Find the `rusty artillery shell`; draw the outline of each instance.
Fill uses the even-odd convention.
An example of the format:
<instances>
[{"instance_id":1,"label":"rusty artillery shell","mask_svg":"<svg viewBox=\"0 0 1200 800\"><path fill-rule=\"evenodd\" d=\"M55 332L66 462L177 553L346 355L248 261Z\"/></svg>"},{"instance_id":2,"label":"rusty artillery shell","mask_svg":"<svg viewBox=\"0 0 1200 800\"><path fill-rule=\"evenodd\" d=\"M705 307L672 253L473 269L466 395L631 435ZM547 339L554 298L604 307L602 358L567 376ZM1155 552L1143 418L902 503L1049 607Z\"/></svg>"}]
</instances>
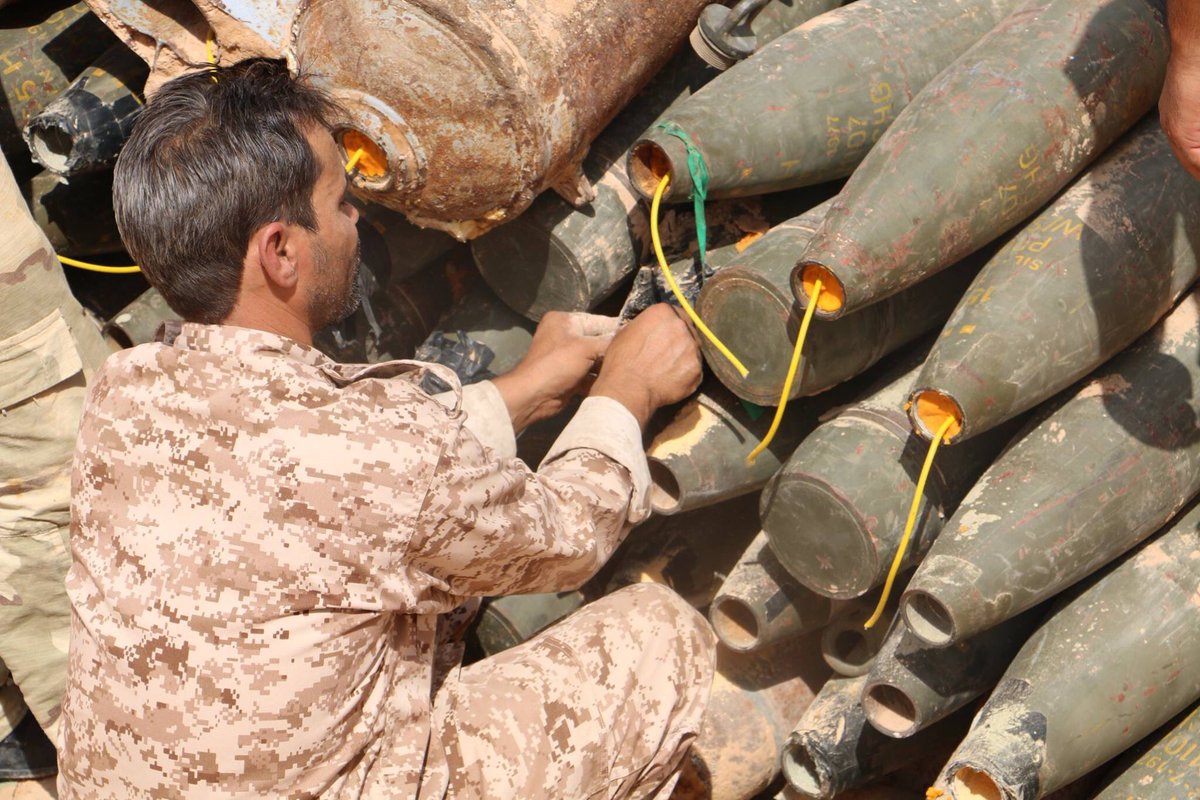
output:
<instances>
[{"instance_id":1,"label":"rusty artillery shell","mask_svg":"<svg viewBox=\"0 0 1200 800\"><path fill-rule=\"evenodd\" d=\"M792 789L807 797L830 800L846 790L869 782L901 769L916 759L937 760L941 753L949 754L970 722L970 714L963 711L913 737L905 739L894 739L883 735L869 725L859 699L866 682L866 676L854 678L832 678L822 688L789 737L782 754L782 772Z\"/></svg>"},{"instance_id":2,"label":"rusty artillery shell","mask_svg":"<svg viewBox=\"0 0 1200 800\"><path fill-rule=\"evenodd\" d=\"M631 532L627 540L609 562L616 565L605 590L610 593L633 583L656 582L669 587L696 608L708 608L724 581L752 541L757 531L757 495L749 494L700 510L669 516L655 516Z\"/></svg>"},{"instance_id":3,"label":"rusty artillery shell","mask_svg":"<svg viewBox=\"0 0 1200 800\"><path fill-rule=\"evenodd\" d=\"M763 413L754 420L742 402L717 382L708 380L698 393L680 407L672 420L653 440L647 451L651 478L651 505L656 513L672 514L708 505L760 489L805 436L814 428L821 413L851 395L849 390L839 390L789 406L774 440L752 465L744 459L762 440L771 424L772 414Z\"/></svg>"},{"instance_id":4,"label":"rusty artillery shell","mask_svg":"<svg viewBox=\"0 0 1200 800\"><path fill-rule=\"evenodd\" d=\"M970 638L945 648L934 648L914 636L902 622L892 626L868 673L861 700L868 722L879 732L894 738L906 738L941 720L992 689L1042 616L1041 609L1032 610Z\"/></svg>"},{"instance_id":5,"label":"rusty artillery shell","mask_svg":"<svg viewBox=\"0 0 1200 800\"><path fill-rule=\"evenodd\" d=\"M920 638L938 647L966 639L1056 594L1123 553L1161 526L1200 490L1200 316L1197 295L1189 294L1157 327L1088 380L1040 413L981 477L944 528L916 572L901 602L905 621Z\"/></svg>"},{"instance_id":6,"label":"rusty artillery shell","mask_svg":"<svg viewBox=\"0 0 1200 800\"><path fill-rule=\"evenodd\" d=\"M716 74L691 53L682 52L672 59L595 140L582 167L596 197L578 210L552 191L541 194L528 210L512 221L470 242L472 253L480 273L509 306L535 320L549 310L589 310L602 301L642 264L652 258L648 209L632 190L626 170L625 153L643 129L674 102L689 95ZM665 251L674 255L684 250L693 233L694 217L678 220L664 216L660 224Z\"/></svg>"},{"instance_id":7,"label":"rusty artillery shell","mask_svg":"<svg viewBox=\"0 0 1200 800\"><path fill-rule=\"evenodd\" d=\"M141 95L148 72L146 64L123 44L114 44L25 126L24 137L35 160L52 173L67 176L109 167L114 163L143 106Z\"/></svg>"},{"instance_id":8,"label":"rusty artillery shell","mask_svg":"<svg viewBox=\"0 0 1200 800\"><path fill-rule=\"evenodd\" d=\"M584 594L577 590L563 592L514 595L488 599L482 606L479 616L472 629L474 637L484 656L492 656L524 642L545 628L581 608L586 601Z\"/></svg>"},{"instance_id":9,"label":"rusty artillery shell","mask_svg":"<svg viewBox=\"0 0 1200 800\"><path fill-rule=\"evenodd\" d=\"M824 182L847 176L917 92L1018 5L1020 0L930 0L918 4L902 0L860 0L822 15L781 36L747 60L724 73L664 117L687 133L702 155L709 174L709 198L752 195ZM635 188L645 197L651 197L664 174L672 176L664 200L679 203L690 198L693 189L684 142L660 129L650 128L632 148L629 168Z\"/></svg>"},{"instance_id":10,"label":"rusty artillery shell","mask_svg":"<svg viewBox=\"0 0 1200 800\"><path fill-rule=\"evenodd\" d=\"M805 311L796 304L789 284L794 261L821 222L830 205L826 203L777 226L739 252L722 256L719 271L703 285L696 311L723 342L741 359L750 372L743 378L706 338L701 343L706 362L722 382L741 398L762 405L777 405L787 374L795 340ZM836 321L814 320L809 330L802 366L795 378L790 399L816 394L864 372L888 354L933 329L947 317L985 259L975 254L938 280L925 282Z\"/></svg>"},{"instance_id":11,"label":"rusty artillery shell","mask_svg":"<svg viewBox=\"0 0 1200 800\"><path fill-rule=\"evenodd\" d=\"M793 292L803 306L816 279L832 290L818 306L820 314L836 317L867 305L942 270L1007 231L1054 196L1073 177L1154 105L1163 79L1168 49L1163 18L1146 0L1032 0L1013 13L921 91L856 170L799 260L792 277Z\"/></svg>"},{"instance_id":12,"label":"rusty artillery shell","mask_svg":"<svg viewBox=\"0 0 1200 800\"><path fill-rule=\"evenodd\" d=\"M159 327L163 322L170 320L178 320L179 316L171 309L158 291L152 288L144 292L110 319L102 329L103 335L120 348L127 348L154 341Z\"/></svg>"},{"instance_id":13,"label":"rusty artillery shell","mask_svg":"<svg viewBox=\"0 0 1200 800\"><path fill-rule=\"evenodd\" d=\"M719 648L716 672L702 728L688 755L688 763L673 798L677 800L742 800L756 796L770 785L780 771L780 753L795 720L805 713L820 688L828 680L829 670L819 657L814 634L783 642L758 653L737 653Z\"/></svg>"},{"instance_id":14,"label":"rusty artillery shell","mask_svg":"<svg viewBox=\"0 0 1200 800\"><path fill-rule=\"evenodd\" d=\"M777 561L769 549L766 535L760 532L750 544L713 599L709 614L710 622L720 641L731 650L741 652L757 651L782 640L790 639L821 628L843 610L846 604L817 594L798 584Z\"/></svg>"},{"instance_id":15,"label":"rusty artillery shell","mask_svg":"<svg viewBox=\"0 0 1200 800\"><path fill-rule=\"evenodd\" d=\"M957 443L1013 417L1051 397L1117 353L1155 324L1197 277L1197 253L1186 232L1200 228L1200 185L1179 165L1156 118L1147 118L1001 249L982 270L945 327L914 384L909 410L913 426L928 439L937 427L935 409L952 409L962 427L951 441ZM934 418L922 420L921 410L933 409Z\"/></svg>"},{"instance_id":16,"label":"rusty artillery shell","mask_svg":"<svg viewBox=\"0 0 1200 800\"><path fill-rule=\"evenodd\" d=\"M712 68L723 70L748 57L780 36L792 30L804 22L841 5L842 0L765 0L744 0L732 8L714 2L704 8L690 38L694 52Z\"/></svg>"},{"instance_id":17,"label":"rusty artillery shell","mask_svg":"<svg viewBox=\"0 0 1200 800\"><path fill-rule=\"evenodd\" d=\"M892 593L877 624L869 629L863 627L873 614L878 602L878 595L874 592L850 601L838 617L830 622L822 631L821 644L822 657L834 672L843 677L856 677L867 674L891 626L899 607L899 597L910 575L902 573L898 578Z\"/></svg>"},{"instance_id":18,"label":"rusty artillery shell","mask_svg":"<svg viewBox=\"0 0 1200 800\"><path fill-rule=\"evenodd\" d=\"M34 219L58 254L73 256L83 256L119 252L123 247L116 224L112 203L112 171L96 172L72 177L69 183L45 170L33 177L30 183L30 210Z\"/></svg>"},{"instance_id":19,"label":"rusty artillery shell","mask_svg":"<svg viewBox=\"0 0 1200 800\"><path fill-rule=\"evenodd\" d=\"M818 593L837 598L857 597L882 584L896 554L928 446L910 428L901 405L928 347L923 344L896 361L880 380L880 388L824 421L801 443L763 491L761 522L781 563L800 583ZM904 562L905 567L918 563L970 487L996 456L1014 428L1010 425L965 446L939 452L927 481Z\"/></svg>"},{"instance_id":20,"label":"rusty artillery shell","mask_svg":"<svg viewBox=\"0 0 1200 800\"><path fill-rule=\"evenodd\" d=\"M957 800L1036 800L1081 776L1114 757L1200 698L1200 535L1200 508L1194 506L1149 542L1097 578L1064 597L1019 652L944 770Z\"/></svg>"},{"instance_id":21,"label":"rusty artillery shell","mask_svg":"<svg viewBox=\"0 0 1200 800\"><path fill-rule=\"evenodd\" d=\"M29 157L22 135L23 128L96 59L116 42L100 20L90 13L84 2L48 2L32 3L6 11L0 26L0 81L8 111L0 119L0 147L11 162L16 160L20 179L30 173L20 165Z\"/></svg>"},{"instance_id":22,"label":"rusty artillery shell","mask_svg":"<svg viewBox=\"0 0 1200 800\"><path fill-rule=\"evenodd\" d=\"M1123 756L1111 775L1107 777L1102 791L1094 795L1095 800L1178 800L1200 796L1200 705L1196 705L1141 742L1133 752Z\"/></svg>"}]
</instances>

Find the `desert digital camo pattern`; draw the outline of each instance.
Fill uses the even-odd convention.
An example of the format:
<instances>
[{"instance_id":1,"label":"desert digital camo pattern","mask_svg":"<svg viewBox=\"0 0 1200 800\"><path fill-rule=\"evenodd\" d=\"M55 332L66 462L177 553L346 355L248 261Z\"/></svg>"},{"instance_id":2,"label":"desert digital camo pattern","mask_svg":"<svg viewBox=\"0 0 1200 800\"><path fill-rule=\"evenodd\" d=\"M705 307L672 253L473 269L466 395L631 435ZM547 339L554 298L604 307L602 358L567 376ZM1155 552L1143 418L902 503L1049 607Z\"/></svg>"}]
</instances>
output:
<instances>
[{"instance_id":1,"label":"desert digital camo pattern","mask_svg":"<svg viewBox=\"0 0 1200 800\"><path fill-rule=\"evenodd\" d=\"M62 584L69 564L67 537L70 463L87 380L109 351L95 325L71 293L51 246L30 215L6 161L0 159L0 342L0 656L42 727L53 737L65 679L70 611ZM8 734L25 711L7 679L0 703L0 737Z\"/></svg>"},{"instance_id":2,"label":"desert digital camo pattern","mask_svg":"<svg viewBox=\"0 0 1200 800\"><path fill-rule=\"evenodd\" d=\"M641 445L636 422L588 433L586 416L612 400L589 398L538 472L485 446L466 426L458 383L449 370L406 360L368 365L337 365L314 349L263 331L186 323L172 344L148 344L114 355L100 372L85 407L73 474L72 569L67 581L74 612L60 763L61 798L262 796L299 797L430 797L505 794L504 783L559 779L560 761L579 750L580 781L621 781L627 763L595 739L620 734L607 714L593 718L614 697L630 704L627 714L691 718L707 687L704 668L682 666L699 647L694 632L646 612L611 621L619 630L581 628L539 640L510 660L460 670L448 612L482 595L558 590L579 585L605 561L647 503L632 477L646 465L604 454ZM471 732L461 706L437 713L433 697L469 697L479 686L456 688L461 676L483 675L495 668L497 684L486 713L530 760L474 786L476 760L462 767L447 760L446 737L430 716L441 713ZM650 652L659 670L692 676L687 702L608 683ZM455 388L446 406L417 388L430 370ZM546 731L531 704L543 695L546 715L580 723ZM661 781L665 767L645 776Z\"/></svg>"}]
</instances>

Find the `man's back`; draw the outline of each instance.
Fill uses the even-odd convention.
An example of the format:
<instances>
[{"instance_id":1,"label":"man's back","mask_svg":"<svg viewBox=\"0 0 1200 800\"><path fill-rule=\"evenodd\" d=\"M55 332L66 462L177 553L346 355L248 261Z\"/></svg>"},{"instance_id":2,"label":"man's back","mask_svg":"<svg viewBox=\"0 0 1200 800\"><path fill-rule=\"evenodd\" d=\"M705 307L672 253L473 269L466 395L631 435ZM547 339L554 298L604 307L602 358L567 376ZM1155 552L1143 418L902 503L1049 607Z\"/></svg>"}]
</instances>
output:
<instances>
[{"instance_id":1,"label":"man's back","mask_svg":"<svg viewBox=\"0 0 1200 800\"><path fill-rule=\"evenodd\" d=\"M87 404L75 464L72 538L75 562L68 583L75 610L63 767L71 784L107 797L138 793L285 791L303 796L384 771L395 789L417 778L428 734L429 670L436 615L455 603L432 601L401 562L454 415L414 387L424 370L384 364L375 372L411 372L389 380L348 380L316 351L269 334L236 328L188 325L174 346L148 345L116 355L103 366ZM424 608L425 617L381 613Z\"/></svg>"}]
</instances>

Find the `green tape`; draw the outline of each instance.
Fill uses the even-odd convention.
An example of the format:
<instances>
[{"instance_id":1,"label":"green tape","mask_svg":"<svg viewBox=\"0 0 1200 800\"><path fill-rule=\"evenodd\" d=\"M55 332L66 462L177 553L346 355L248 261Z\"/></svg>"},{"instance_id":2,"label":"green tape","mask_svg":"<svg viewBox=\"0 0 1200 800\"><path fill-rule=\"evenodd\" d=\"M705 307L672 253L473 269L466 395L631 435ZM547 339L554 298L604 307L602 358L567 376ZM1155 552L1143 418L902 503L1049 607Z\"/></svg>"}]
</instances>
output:
<instances>
[{"instance_id":1,"label":"green tape","mask_svg":"<svg viewBox=\"0 0 1200 800\"><path fill-rule=\"evenodd\" d=\"M766 409L759 405L755 404L743 399L740 399L741 404L747 413L751 421L756 421L765 414Z\"/></svg>"},{"instance_id":2,"label":"green tape","mask_svg":"<svg viewBox=\"0 0 1200 800\"><path fill-rule=\"evenodd\" d=\"M688 167L692 182L692 197L694 205L697 239L702 269L706 269L707 231L705 212L704 208L706 199L709 176L706 164L702 155L688 134L675 123L667 121L656 125L664 132L681 140L687 149Z\"/></svg>"}]
</instances>

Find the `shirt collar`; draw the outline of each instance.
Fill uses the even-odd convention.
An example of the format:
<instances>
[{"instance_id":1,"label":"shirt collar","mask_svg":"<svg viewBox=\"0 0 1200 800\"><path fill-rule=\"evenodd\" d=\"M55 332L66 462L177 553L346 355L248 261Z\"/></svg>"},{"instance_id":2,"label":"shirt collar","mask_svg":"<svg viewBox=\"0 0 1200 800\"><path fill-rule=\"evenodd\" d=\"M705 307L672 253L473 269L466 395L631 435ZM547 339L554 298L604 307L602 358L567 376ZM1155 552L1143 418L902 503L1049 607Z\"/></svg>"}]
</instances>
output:
<instances>
[{"instance_id":1,"label":"shirt collar","mask_svg":"<svg viewBox=\"0 0 1200 800\"><path fill-rule=\"evenodd\" d=\"M243 356L249 353L277 353L315 367L337 368L336 362L314 347L300 343L288 337L262 330L219 324L214 325L184 322L173 343L174 347L186 350L200 351L237 356Z\"/></svg>"}]
</instances>

